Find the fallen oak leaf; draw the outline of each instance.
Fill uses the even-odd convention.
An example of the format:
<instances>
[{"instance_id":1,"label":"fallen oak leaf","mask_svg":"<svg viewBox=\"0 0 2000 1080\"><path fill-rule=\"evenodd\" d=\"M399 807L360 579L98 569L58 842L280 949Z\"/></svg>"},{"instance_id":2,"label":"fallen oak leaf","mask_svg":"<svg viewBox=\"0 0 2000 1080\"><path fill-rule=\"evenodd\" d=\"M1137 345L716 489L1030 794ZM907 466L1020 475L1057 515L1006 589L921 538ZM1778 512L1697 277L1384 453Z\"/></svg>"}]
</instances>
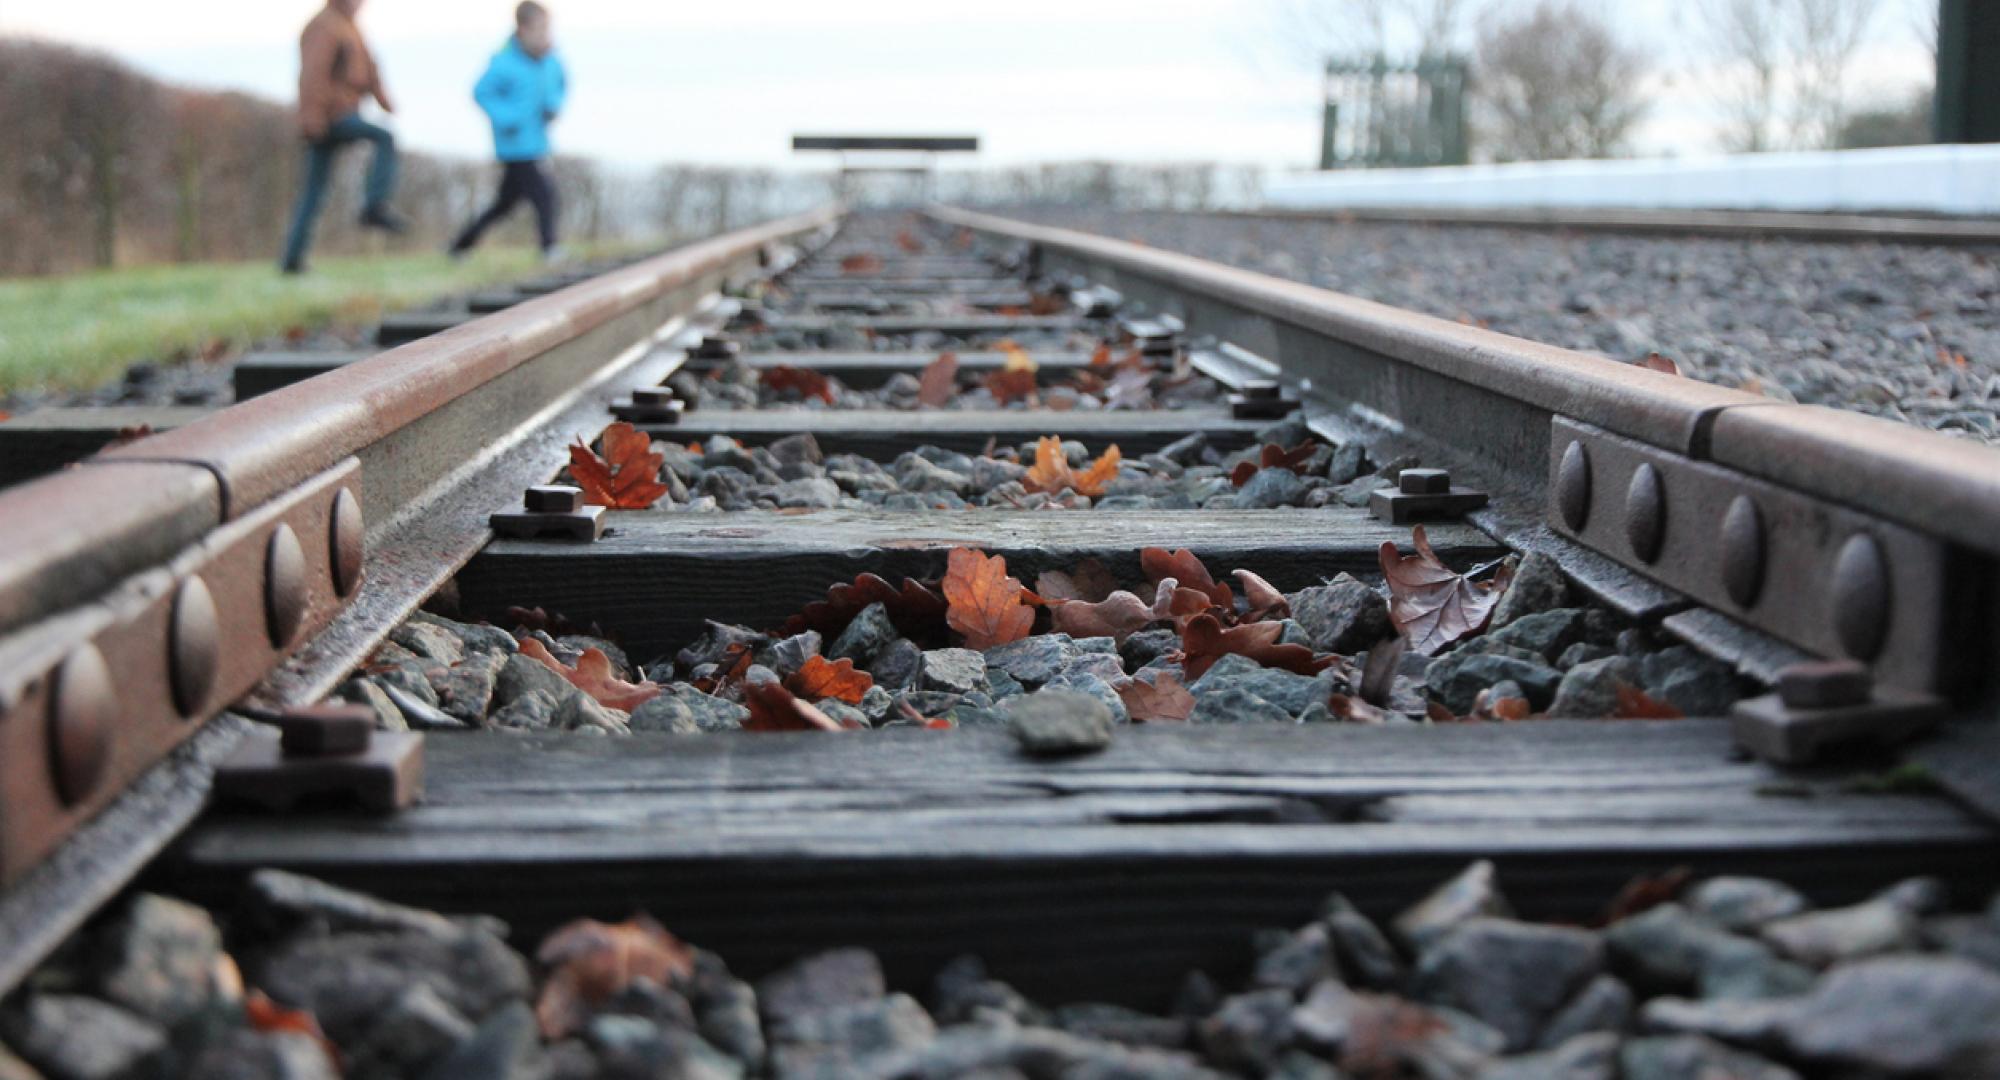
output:
<instances>
[{"instance_id":1,"label":"fallen oak leaf","mask_svg":"<svg viewBox=\"0 0 2000 1080\"><path fill-rule=\"evenodd\" d=\"M618 510L642 510L650 508L671 490L659 480L665 456L652 450L652 440L629 423L617 422L606 428L601 438L604 453L601 457L578 438L570 448L570 473L584 493L586 503Z\"/></svg>"},{"instance_id":2,"label":"fallen oak leaf","mask_svg":"<svg viewBox=\"0 0 2000 1080\"><path fill-rule=\"evenodd\" d=\"M813 700L836 699L851 705L858 705L875 683L871 674L856 670L853 659L843 659L829 662L825 657L814 655L799 670L783 682L786 688L802 698Z\"/></svg>"},{"instance_id":3,"label":"fallen oak leaf","mask_svg":"<svg viewBox=\"0 0 2000 1080\"><path fill-rule=\"evenodd\" d=\"M1094 603L1103 601L1118 589L1116 580L1102 561L1092 558L1082 561L1072 572L1046 571L1037 578L1035 591L1046 600L1077 600Z\"/></svg>"},{"instance_id":4,"label":"fallen oak leaf","mask_svg":"<svg viewBox=\"0 0 2000 1080\"><path fill-rule=\"evenodd\" d=\"M711 695L718 695L745 678L754 662L755 646L746 641L729 646L718 663L714 674L706 678L694 679L691 684L700 692Z\"/></svg>"},{"instance_id":5,"label":"fallen oak leaf","mask_svg":"<svg viewBox=\"0 0 2000 1080\"><path fill-rule=\"evenodd\" d=\"M1251 621L1262 621L1275 615L1280 618L1290 615L1288 597L1258 575L1248 570L1238 569L1232 572L1243 587L1247 605L1247 614Z\"/></svg>"},{"instance_id":6,"label":"fallen oak leaf","mask_svg":"<svg viewBox=\"0 0 2000 1080\"><path fill-rule=\"evenodd\" d=\"M981 382L999 404L1004 405L1017 401L1028 402L1037 398L1038 384L1036 373L1032 371L999 370L987 374Z\"/></svg>"},{"instance_id":7,"label":"fallen oak leaf","mask_svg":"<svg viewBox=\"0 0 2000 1080\"><path fill-rule=\"evenodd\" d=\"M746 682L743 687L744 705L752 715L742 725L742 730L757 732L817 731L839 732L847 729L812 704L802 700L777 682Z\"/></svg>"},{"instance_id":8,"label":"fallen oak leaf","mask_svg":"<svg viewBox=\"0 0 2000 1080\"><path fill-rule=\"evenodd\" d=\"M520 638L520 653L543 664L604 706L628 712L663 693L663 687L650 681L628 682L617 678L607 654L593 647L585 650L579 658L575 668L568 667L551 654L538 638L531 636Z\"/></svg>"},{"instance_id":9,"label":"fallen oak leaf","mask_svg":"<svg viewBox=\"0 0 2000 1080\"><path fill-rule=\"evenodd\" d=\"M555 1042L581 1030L595 1009L642 978L667 989L693 976L696 952L647 916L639 915L623 923L607 924L584 918L561 927L544 940L536 955L538 961L552 970L535 1005L535 1014L544 1038Z\"/></svg>"},{"instance_id":10,"label":"fallen oak leaf","mask_svg":"<svg viewBox=\"0 0 2000 1080\"><path fill-rule=\"evenodd\" d=\"M1302 476L1308 472L1308 463L1319 448L1318 443L1310 439L1289 451L1276 444L1268 444L1263 447L1258 462L1246 461L1239 463L1231 473L1232 484L1238 488L1245 487L1259 472L1273 468L1284 468Z\"/></svg>"},{"instance_id":11,"label":"fallen oak leaf","mask_svg":"<svg viewBox=\"0 0 2000 1080\"><path fill-rule=\"evenodd\" d=\"M1157 672L1152 683L1135 678L1124 680L1115 689L1134 723L1184 723L1188 721L1196 705L1195 699L1180 677L1169 671Z\"/></svg>"},{"instance_id":12,"label":"fallen oak leaf","mask_svg":"<svg viewBox=\"0 0 2000 1080\"><path fill-rule=\"evenodd\" d=\"M1242 655L1266 667L1276 668L1303 675L1316 675L1338 661L1334 656L1320 657L1304 646L1278 643L1284 628L1280 622L1264 622L1225 629L1212 614L1202 614L1191 619L1183 632L1182 646L1184 677L1195 682L1225 655Z\"/></svg>"},{"instance_id":13,"label":"fallen oak leaf","mask_svg":"<svg viewBox=\"0 0 2000 1080\"><path fill-rule=\"evenodd\" d=\"M1112 446L1082 475L1075 473L1069 464L1062 440L1054 435L1037 440L1035 465L1028 470L1021 482L1029 493L1058 494L1066 489L1093 499L1102 496L1107 485L1117 478L1123 455L1117 446Z\"/></svg>"},{"instance_id":14,"label":"fallen oak leaf","mask_svg":"<svg viewBox=\"0 0 2000 1080\"><path fill-rule=\"evenodd\" d=\"M1006 559L965 548L952 549L942 587L947 604L947 624L966 638L966 647L980 651L1026 638L1034 622L1034 609L1023 601L1026 587L1006 573Z\"/></svg>"},{"instance_id":15,"label":"fallen oak leaf","mask_svg":"<svg viewBox=\"0 0 2000 1080\"><path fill-rule=\"evenodd\" d=\"M959 361L955 353L947 350L941 353L931 364L927 365L921 375L918 402L928 408L939 408L950 402L957 392L957 376L959 368Z\"/></svg>"},{"instance_id":16,"label":"fallen oak leaf","mask_svg":"<svg viewBox=\"0 0 2000 1080\"><path fill-rule=\"evenodd\" d=\"M1673 376L1679 376L1683 374L1677 362L1657 352L1653 352L1635 365L1639 367Z\"/></svg>"},{"instance_id":17,"label":"fallen oak leaf","mask_svg":"<svg viewBox=\"0 0 2000 1080\"><path fill-rule=\"evenodd\" d=\"M947 605L943 597L925 584L906 578L900 589L874 573L865 573L857 576L853 583L842 583L829 588L826 599L809 604L785 625L785 634L792 636L811 630L819 632L828 640L835 640L863 610L874 603L883 603L892 622L903 635L922 642L942 639L945 629Z\"/></svg>"},{"instance_id":18,"label":"fallen oak leaf","mask_svg":"<svg viewBox=\"0 0 2000 1080\"><path fill-rule=\"evenodd\" d=\"M779 365L762 370L760 381L764 387L778 393L789 392L797 393L801 398L816 398L828 404L834 404L838 398L829 378L820 372L790 365Z\"/></svg>"},{"instance_id":19,"label":"fallen oak leaf","mask_svg":"<svg viewBox=\"0 0 2000 1080\"><path fill-rule=\"evenodd\" d=\"M958 725L953 721L943 717L933 718L925 717L923 713L906 701L898 701L898 708L904 717L929 730L954 730Z\"/></svg>"},{"instance_id":20,"label":"fallen oak leaf","mask_svg":"<svg viewBox=\"0 0 2000 1080\"><path fill-rule=\"evenodd\" d=\"M1439 649L1484 630L1512 578L1511 566L1504 566L1493 579L1479 584L1445 566L1429 544L1423 525L1413 529L1414 556L1404 557L1393 542L1384 542L1378 557L1391 594L1390 619L1419 655L1434 655Z\"/></svg>"},{"instance_id":21,"label":"fallen oak leaf","mask_svg":"<svg viewBox=\"0 0 2000 1080\"><path fill-rule=\"evenodd\" d=\"M862 253L847 256L841 260L839 265L843 275L870 275L878 273L884 268L883 260L877 255Z\"/></svg>"},{"instance_id":22,"label":"fallen oak leaf","mask_svg":"<svg viewBox=\"0 0 2000 1080\"><path fill-rule=\"evenodd\" d=\"M1628 881L1596 921L1590 924L1594 928L1607 927L1652 909L1677 900L1694 877L1693 870L1686 866L1677 866L1657 875L1639 875Z\"/></svg>"},{"instance_id":23,"label":"fallen oak leaf","mask_svg":"<svg viewBox=\"0 0 2000 1080\"><path fill-rule=\"evenodd\" d=\"M1118 590L1102 601L1094 603L1070 600L1050 601L1053 628L1074 638L1113 637L1121 646L1131 635L1160 619L1151 606L1134 594Z\"/></svg>"},{"instance_id":24,"label":"fallen oak leaf","mask_svg":"<svg viewBox=\"0 0 2000 1080\"><path fill-rule=\"evenodd\" d=\"M1182 588L1194 589L1207 594L1215 606L1234 612L1234 594L1228 585L1216 582L1200 559L1188 549L1170 551L1158 548L1148 548L1141 551L1141 567L1154 585L1169 578L1176 580Z\"/></svg>"}]
</instances>

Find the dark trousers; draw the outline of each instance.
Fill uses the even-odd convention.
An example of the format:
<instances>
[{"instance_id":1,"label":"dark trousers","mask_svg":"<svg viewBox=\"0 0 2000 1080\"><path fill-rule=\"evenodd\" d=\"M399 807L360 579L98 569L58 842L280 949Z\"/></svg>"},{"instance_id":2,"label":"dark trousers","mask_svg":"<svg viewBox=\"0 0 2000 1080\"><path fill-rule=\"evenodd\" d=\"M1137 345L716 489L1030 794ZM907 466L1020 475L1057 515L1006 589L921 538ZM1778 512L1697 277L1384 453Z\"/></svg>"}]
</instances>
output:
<instances>
[{"instance_id":1,"label":"dark trousers","mask_svg":"<svg viewBox=\"0 0 2000 1080\"><path fill-rule=\"evenodd\" d=\"M454 245L454 251L467 251L476 245L486 230L506 217L525 199L532 207L537 217L541 247L545 253L557 245L557 204L555 190L547 172L539 161L502 162L504 170L498 195L493 204L463 232Z\"/></svg>"},{"instance_id":2,"label":"dark trousers","mask_svg":"<svg viewBox=\"0 0 2000 1080\"><path fill-rule=\"evenodd\" d=\"M334 123L323 138L308 143L304 181L290 231L284 258L287 266L301 265L308 250L338 153L348 145L364 141L373 144L373 158L365 189L365 211L384 207L394 194L399 166L397 151L392 133L355 115L350 115Z\"/></svg>"}]
</instances>

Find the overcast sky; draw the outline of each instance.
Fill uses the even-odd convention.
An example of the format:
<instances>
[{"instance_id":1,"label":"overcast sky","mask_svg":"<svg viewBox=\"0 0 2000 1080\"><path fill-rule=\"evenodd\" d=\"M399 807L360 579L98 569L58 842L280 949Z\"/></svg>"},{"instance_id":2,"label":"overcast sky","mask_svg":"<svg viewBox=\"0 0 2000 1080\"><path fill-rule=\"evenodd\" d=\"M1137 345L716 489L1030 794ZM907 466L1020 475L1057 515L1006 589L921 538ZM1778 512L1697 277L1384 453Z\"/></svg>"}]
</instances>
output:
<instances>
[{"instance_id":1,"label":"overcast sky","mask_svg":"<svg viewBox=\"0 0 2000 1080\"><path fill-rule=\"evenodd\" d=\"M551 0L575 95L557 135L561 149L635 167L666 161L784 165L794 131L969 133L985 138L984 164L1087 159L1162 161L1220 160L1274 166L1308 165L1318 151L1318 83L1272 13L1277 0L1012 0L994 5L944 0ZM27 33L107 50L169 80L290 99L296 83L296 34L320 0L0 0L0 33ZM394 124L413 147L464 155L485 154L489 136L469 98L469 86L510 30L510 0L370 0L362 16L401 110ZM1712 151L1712 108L1686 40L1685 0L1626 0L1605 5L1633 37L1658 49L1660 73L1647 82L1656 105L1634 148L1646 154ZM1923 82L1928 61L1903 6L1925 0L1891 0L1857 73L1862 96L1904 93Z\"/></svg>"}]
</instances>

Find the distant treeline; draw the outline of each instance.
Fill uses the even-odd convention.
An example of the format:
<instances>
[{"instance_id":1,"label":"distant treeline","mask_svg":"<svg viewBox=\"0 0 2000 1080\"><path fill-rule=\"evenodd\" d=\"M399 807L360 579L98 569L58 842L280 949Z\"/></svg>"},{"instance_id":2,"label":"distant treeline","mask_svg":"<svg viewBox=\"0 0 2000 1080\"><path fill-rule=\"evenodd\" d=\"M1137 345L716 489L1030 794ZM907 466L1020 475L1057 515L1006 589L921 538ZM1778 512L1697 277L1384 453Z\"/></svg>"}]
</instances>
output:
<instances>
[{"instance_id":1,"label":"distant treeline","mask_svg":"<svg viewBox=\"0 0 2000 1080\"><path fill-rule=\"evenodd\" d=\"M39 41L0 38L0 276L59 274L93 267L278 257L302 165L302 146L291 105L248 95L171 86L104 55ZM678 239L708 234L816 205L839 193L838 180L824 173L667 164L647 173L623 173L580 158L559 158L556 164L567 241ZM1200 209L1254 200L1261 178L1255 169L1207 164L1142 165L1082 162L939 173L932 196L969 205L1086 204L1165 209ZM406 147L397 207L412 223L411 235L389 242L355 227L367 151L359 146L343 156L315 250L328 253L439 249L492 193L492 163L427 154ZM924 193L906 181L860 179L848 193L857 204L916 204ZM509 225L527 243L531 223L522 215Z\"/></svg>"}]
</instances>

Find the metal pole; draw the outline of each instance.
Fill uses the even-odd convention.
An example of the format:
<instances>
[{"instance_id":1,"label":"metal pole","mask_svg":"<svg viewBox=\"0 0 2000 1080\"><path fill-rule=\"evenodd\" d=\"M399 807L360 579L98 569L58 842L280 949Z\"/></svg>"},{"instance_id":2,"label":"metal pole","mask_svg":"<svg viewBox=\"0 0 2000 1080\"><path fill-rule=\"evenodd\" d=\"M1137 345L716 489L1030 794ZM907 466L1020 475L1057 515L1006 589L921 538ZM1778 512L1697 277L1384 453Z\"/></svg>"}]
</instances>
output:
<instances>
[{"instance_id":1,"label":"metal pole","mask_svg":"<svg viewBox=\"0 0 2000 1080\"><path fill-rule=\"evenodd\" d=\"M1941 0L1935 123L1936 140L1945 143L2000 143L2000 5L1990 0Z\"/></svg>"}]
</instances>

